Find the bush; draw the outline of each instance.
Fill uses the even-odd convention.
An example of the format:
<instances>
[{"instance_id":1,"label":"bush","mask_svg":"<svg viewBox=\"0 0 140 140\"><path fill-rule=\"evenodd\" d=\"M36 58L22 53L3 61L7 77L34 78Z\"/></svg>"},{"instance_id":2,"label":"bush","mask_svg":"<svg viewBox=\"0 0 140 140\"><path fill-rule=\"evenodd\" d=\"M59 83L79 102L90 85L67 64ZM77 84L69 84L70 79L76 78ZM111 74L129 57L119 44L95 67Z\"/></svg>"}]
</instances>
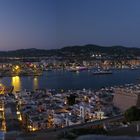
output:
<instances>
[{"instance_id":1,"label":"bush","mask_svg":"<svg viewBox=\"0 0 140 140\"><path fill-rule=\"evenodd\" d=\"M139 109L135 106L132 107L127 110L126 109L125 115L125 119L130 122L133 121L139 121L140 119L140 109Z\"/></svg>"}]
</instances>

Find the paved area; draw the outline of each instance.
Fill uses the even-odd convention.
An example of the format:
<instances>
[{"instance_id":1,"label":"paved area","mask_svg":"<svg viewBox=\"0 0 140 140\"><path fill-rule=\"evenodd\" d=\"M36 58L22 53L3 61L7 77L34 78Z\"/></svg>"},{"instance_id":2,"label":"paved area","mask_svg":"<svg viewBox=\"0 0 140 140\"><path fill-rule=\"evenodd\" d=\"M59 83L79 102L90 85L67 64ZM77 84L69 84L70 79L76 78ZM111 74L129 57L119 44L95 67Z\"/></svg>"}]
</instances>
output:
<instances>
[{"instance_id":1,"label":"paved area","mask_svg":"<svg viewBox=\"0 0 140 140\"><path fill-rule=\"evenodd\" d=\"M19 135L15 133L16 134L10 134L5 136L5 140L58 140L58 133L56 132L50 132L48 133L41 133L28 135L23 134L25 135Z\"/></svg>"},{"instance_id":2,"label":"paved area","mask_svg":"<svg viewBox=\"0 0 140 140\"><path fill-rule=\"evenodd\" d=\"M131 125L127 127L123 127L109 131L108 133L109 135L118 136L122 135L125 136L140 136L140 129L137 133L137 127L136 123L135 123L131 124Z\"/></svg>"},{"instance_id":3,"label":"paved area","mask_svg":"<svg viewBox=\"0 0 140 140\"><path fill-rule=\"evenodd\" d=\"M5 112L6 126L7 131L20 131L21 130L20 123L18 120L16 112L16 103L7 103L5 106Z\"/></svg>"},{"instance_id":4,"label":"paved area","mask_svg":"<svg viewBox=\"0 0 140 140\"><path fill-rule=\"evenodd\" d=\"M92 135L88 135L86 136L82 136L76 139L77 140L140 140L140 138L139 137L135 137L121 136L98 136Z\"/></svg>"}]
</instances>

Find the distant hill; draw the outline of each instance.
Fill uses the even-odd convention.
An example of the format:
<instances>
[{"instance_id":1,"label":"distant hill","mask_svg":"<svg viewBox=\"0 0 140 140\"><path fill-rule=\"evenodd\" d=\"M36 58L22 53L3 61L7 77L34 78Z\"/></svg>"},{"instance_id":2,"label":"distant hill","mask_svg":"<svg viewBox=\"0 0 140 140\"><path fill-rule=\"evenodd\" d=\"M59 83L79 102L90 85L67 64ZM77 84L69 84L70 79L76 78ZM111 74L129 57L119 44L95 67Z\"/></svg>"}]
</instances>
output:
<instances>
[{"instance_id":1,"label":"distant hill","mask_svg":"<svg viewBox=\"0 0 140 140\"><path fill-rule=\"evenodd\" d=\"M129 56L140 56L140 48L130 48L122 46L115 46L107 47L90 44L86 44L88 45L80 46L70 46L59 49L46 50L40 49L31 48L29 49L24 49L9 51L0 51L0 57L32 57L51 56L59 56L63 57L76 56L85 56L87 57L92 55L93 54L104 54L110 56L124 56L122 57Z\"/></svg>"},{"instance_id":2,"label":"distant hill","mask_svg":"<svg viewBox=\"0 0 140 140\"><path fill-rule=\"evenodd\" d=\"M65 51L67 51L75 53L80 53L84 52L85 54L88 53L99 53L109 55L120 55L127 56L129 55L140 56L140 48L130 48L122 46L115 46L107 47L95 45L89 44L87 45L81 46L77 46L65 47L60 50Z\"/></svg>"},{"instance_id":3,"label":"distant hill","mask_svg":"<svg viewBox=\"0 0 140 140\"><path fill-rule=\"evenodd\" d=\"M55 50L47 50L43 49L45 50L41 49L31 48L29 49L22 49L10 51L0 51L0 57L36 57L47 56L51 56L57 54L57 51Z\"/></svg>"}]
</instances>

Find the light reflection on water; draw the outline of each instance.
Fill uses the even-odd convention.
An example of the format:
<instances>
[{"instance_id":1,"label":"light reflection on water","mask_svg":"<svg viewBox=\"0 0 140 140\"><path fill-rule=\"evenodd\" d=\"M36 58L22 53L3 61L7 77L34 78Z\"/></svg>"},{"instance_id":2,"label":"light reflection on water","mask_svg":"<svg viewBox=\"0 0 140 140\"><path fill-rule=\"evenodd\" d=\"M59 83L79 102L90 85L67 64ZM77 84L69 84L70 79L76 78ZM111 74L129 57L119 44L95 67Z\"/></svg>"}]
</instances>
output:
<instances>
[{"instance_id":1,"label":"light reflection on water","mask_svg":"<svg viewBox=\"0 0 140 140\"><path fill-rule=\"evenodd\" d=\"M39 88L38 83L38 77L34 77L33 80L33 89L35 90Z\"/></svg>"},{"instance_id":2,"label":"light reflection on water","mask_svg":"<svg viewBox=\"0 0 140 140\"><path fill-rule=\"evenodd\" d=\"M14 91L17 91L25 89L32 90L39 89L37 88L60 89L81 89L85 88L89 89L96 89L101 88L105 86L109 86L120 85L128 83L140 83L140 80L136 80L136 79L140 79L140 69L138 70L118 70L114 71L112 75L94 75L90 72L86 71L77 73L69 72L51 71L53 72L44 72L42 76L36 77L21 77L17 76L13 77L6 77L0 78L0 82L5 85L8 86L14 86Z\"/></svg>"},{"instance_id":3,"label":"light reflection on water","mask_svg":"<svg viewBox=\"0 0 140 140\"><path fill-rule=\"evenodd\" d=\"M14 86L14 91L20 91L21 89L21 78L18 76L14 76L13 78L12 76L11 85Z\"/></svg>"}]
</instances>

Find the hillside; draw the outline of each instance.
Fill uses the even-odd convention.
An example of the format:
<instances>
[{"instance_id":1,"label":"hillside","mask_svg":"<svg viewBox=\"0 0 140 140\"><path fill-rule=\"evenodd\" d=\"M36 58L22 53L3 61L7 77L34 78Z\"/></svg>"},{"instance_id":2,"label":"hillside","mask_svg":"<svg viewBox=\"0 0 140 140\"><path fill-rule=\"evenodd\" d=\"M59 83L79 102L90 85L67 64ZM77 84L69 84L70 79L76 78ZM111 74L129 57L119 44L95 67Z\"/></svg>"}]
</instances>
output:
<instances>
[{"instance_id":1,"label":"hillside","mask_svg":"<svg viewBox=\"0 0 140 140\"><path fill-rule=\"evenodd\" d=\"M88 45L80 46L72 46L66 47L59 49L46 50L40 49L30 48L32 49L24 49L9 51L0 51L0 57L32 57L51 56L59 56L63 57L76 56L85 56L87 57L92 55L93 54L103 54L107 56L121 56L125 57L132 56L140 56L140 48L131 48L120 46L115 46L107 47L95 45L89 44Z\"/></svg>"}]
</instances>

